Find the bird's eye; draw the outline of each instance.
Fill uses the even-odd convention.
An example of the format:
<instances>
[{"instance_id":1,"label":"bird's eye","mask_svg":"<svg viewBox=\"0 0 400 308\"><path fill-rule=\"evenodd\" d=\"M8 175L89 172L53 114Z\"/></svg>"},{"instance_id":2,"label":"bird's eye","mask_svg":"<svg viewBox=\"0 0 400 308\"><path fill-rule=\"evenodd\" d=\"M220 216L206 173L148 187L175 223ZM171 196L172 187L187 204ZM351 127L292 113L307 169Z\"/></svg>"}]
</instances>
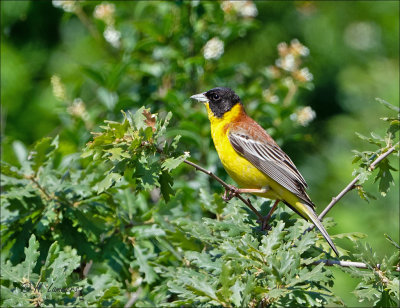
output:
<instances>
[{"instance_id":1,"label":"bird's eye","mask_svg":"<svg viewBox=\"0 0 400 308\"><path fill-rule=\"evenodd\" d=\"M220 97L218 94L214 94L213 97L214 100L218 100Z\"/></svg>"}]
</instances>

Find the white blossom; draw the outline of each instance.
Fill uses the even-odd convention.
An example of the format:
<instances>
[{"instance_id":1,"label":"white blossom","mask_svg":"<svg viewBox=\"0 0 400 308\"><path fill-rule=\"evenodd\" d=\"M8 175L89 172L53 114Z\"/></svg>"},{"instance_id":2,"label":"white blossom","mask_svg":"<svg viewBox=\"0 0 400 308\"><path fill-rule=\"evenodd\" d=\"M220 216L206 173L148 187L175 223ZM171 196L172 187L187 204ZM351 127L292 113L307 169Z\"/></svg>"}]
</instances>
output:
<instances>
[{"instance_id":1,"label":"white blossom","mask_svg":"<svg viewBox=\"0 0 400 308\"><path fill-rule=\"evenodd\" d=\"M254 17L258 15L258 11L256 6L253 1L222 1L221 6L224 12L229 13L227 12L233 11L237 13L239 15L243 17Z\"/></svg>"},{"instance_id":2,"label":"white blossom","mask_svg":"<svg viewBox=\"0 0 400 308\"><path fill-rule=\"evenodd\" d=\"M54 7L63 9L64 11L69 12L74 12L76 7L76 1L72 0L52 0L52 3Z\"/></svg>"},{"instance_id":3,"label":"white blossom","mask_svg":"<svg viewBox=\"0 0 400 308\"><path fill-rule=\"evenodd\" d=\"M296 63L294 55L289 53L289 54L276 60L276 66L277 66L287 71L294 71L294 70L296 67Z\"/></svg>"},{"instance_id":4,"label":"white blossom","mask_svg":"<svg viewBox=\"0 0 400 308\"><path fill-rule=\"evenodd\" d=\"M294 121L303 126L307 126L311 121L315 119L316 115L315 111L311 108L312 107L307 106L297 110L296 112L290 115L290 119Z\"/></svg>"},{"instance_id":5,"label":"white blossom","mask_svg":"<svg viewBox=\"0 0 400 308\"><path fill-rule=\"evenodd\" d=\"M313 80L313 75L309 70L307 67L305 67L299 70L294 72L293 75L298 81L303 82L308 82Z\"/></svg>"},{"instance_id":6,"label":"white blossom","mask_svg":"<svg viewBox=\"0 0 400 308\"><path fill-rule=\"evenodd\" d=\"M103 3L96 6L94 11L93 16L97 19L103 20L106 24L111 25L115 24L114 23L115 6L116 5L107 3Z\"/></svg>"},{"instance_id":7,"label":"white blossom","mask_svg":"<svg viewBox=\"0 0 400 308\"><path fill-rule=\"evenodd\" d=\"M294 39L291 41L290 48L292 53L296 55L307 56L309 55L309 50L307 47L300 43L298 39Z\"/></svg>"},{"instance_id":8,"label":"white blossom","mask_svg":"<svg viewBox=\"0 0 400 308\"><path fill-rule=\"evenodd\" d=\"M241 9L238 11L240 15L241 15L244 17L255 17L258 15L258 11L256 5L251 1L238 1L238 3L241 2L243 3Z\"/></svg>"},{"instance_id":9,"label":"white blossom","mask_svg":"<svg viewBox=\"0 0 400 308\"><path fill-rule=\"evenodd\" d=\"M208 41L204 47L203 54L205 59L209 60L210 59L218 59L224 52L224 42L218 38L214 37Z\"/></svg>"},{"instance_id":10,"label":"white blossom","mask_svg":"<svg viewBox=\"0 0 400 308\"><path fill-rule=\"evenodd\" d=\"M107 26L103 34L104 37L106 41L112 45L113 47L118 48L120 47L120 43L121 33L111 26Z\"/></svg>"},{"instance_id":11,"label":"white blossom","mask_svg":"<svg viewBox=\"0 0 400 308\"><path fill-rule=\"evenodd\" d=\"M289 52L289 50L288 46L286 42L281 42L277 45L277 49L280 56L282 57L286 56Z\"/></svg>"},{"instance_id":12,"label":"white blossom","mask_svg":"<svg viewBox=\"0 0 400 308\"><path fill-rule=\"evenodd\" d=\"M81 98L77 98L73 101L72 105L67 108L68 113L69 113L74 116L81 118L84 118L87 112L86 113L86 108L84 103Z\"/></svg>"},{"instance_id":13,"label":"white blossom","mask_svg":"<svg viewBox=\"0 0 400 308\"><path fill-rule=\"evenodd\" d=\"M269 89L266 89L262 91L263 97L267 102L274 104L278 103L279 99L279 97L278 96L273 94Z\"/></svg>"}]
</instances>

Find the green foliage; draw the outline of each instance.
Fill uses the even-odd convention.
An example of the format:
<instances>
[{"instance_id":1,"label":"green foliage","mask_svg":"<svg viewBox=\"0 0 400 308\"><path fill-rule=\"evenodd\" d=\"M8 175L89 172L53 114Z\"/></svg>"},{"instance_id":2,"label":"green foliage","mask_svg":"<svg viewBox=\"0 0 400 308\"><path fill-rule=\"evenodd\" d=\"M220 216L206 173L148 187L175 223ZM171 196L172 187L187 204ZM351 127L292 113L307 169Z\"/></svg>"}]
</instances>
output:
<instances>
[{"instance_id":1,"label":"green foliage","mask_svg":"<svg viewBox=\"0 0 400 308\"><path fill-rule=\"evenodd\" d=\"M310 232L300 236L310 224L299 220L295 222L287 219L290 215L287 211L280 211L276 218L277 222L267 234L258 231L258 227L249 222L247 215L244 215L239 202L234 202L225 207L218 220L206 218L194 224L189 218L182 218L173 223L191 240L202 244L202 251L185 251L183 267L169 267L164 275L169 279L167 284L170 292L178 294L178 299L168 304L172 306L183 305L192 305L253 306L263 305L274 306L319 306L341 302L329 291L328 286L333 284L333 277L329 271L321 265L313 266L313 262L321 257L321 252L311 248L320 245L315 233ZM277 219L286 219L286 227L283 221Z\"/></svg>"},{"instance_id":2,"label":"green foliage","mask_svg":"<svg viewBox=\"0 0 400 308\"><path fill-rule=\"evenodd\" d=\"M176 149L180 136L176 136L172 142L167 142L164 135L166 128L171 117L171 113L168 114L163 122L157 120L156 115L152 115L148 109L141 108L134 114L128 113L128 115L124 113L124 119L122 123L109 121L106 122L107 126L102 126L104 132L98 133L94 133L94 137L93 141L89 143L82 155L83 158L93 158L94 162L105 162L110 166L106 172L104 178L97 186L97 193L102 193L123 179L138 192L142 190L151 190L159 187L165 199L169 201L169 194L173 193L170 184L171 180L170 172L181 164L189 155L188 153L171 157Z\"/></svg>"},{"instance_id":3,"label":"green foliage","mask_svg":"<svg viewBox=\"0 0 400 308\"><path fill-rule=\"evenodd\" d=\"M362 270L357 268L342 268L342 270L357 278L361 279L361 281L357 286L354 293L360 302L367 301L373 303L374 307L394 307L399 305L400 294L399 277L400 264L399 260L400 256L400 246L389 237L386 235L389 242L391 242L396 249L395 253L389 257L386 257L381 260L379 259L368 244L359 242L355 245L358 252L353 256L366 264L369 271Z\"/></svg>"},{"instance_id":4,"label":"green foliage","mask_svg":"<svg viewBox=\"0 0 400 308\"><path fill-rule=\"evenodd\" d=\"M313 123L318 103L309 99L310 92L329 74L325 68L338 66L345 77L347 65L342 64L344 45L335 53L324 43L332 60L327 61L319 38L310 50L293 37L314 41L313 29L320 29L321 11L312 18L300 2L290 3L275 16L285 16L295 26L283 33L282 20L255 18L254 12L264 16L274 13L266 3L177 1L171 2L129 1L112 4L93 1L33 1L18 5L2 1L2 108L2 125L1 200L1 306L153 307L158 306L329 306L346 304L333 290L336 279L327 267L315 261L332 257L329 246L317 231L305 232L310 225L287 208L278 209L272 218L270 232L260 232L255 215L236 199L226 203L221 198L222 189L216 181L184 164L188 157L225 180L226 176L213 149L208 120L201 104L188 103L192 94L217 86L230 86L241 96L249 114L258 120L281 145L295 148L294 161L300 161L301 148L324 148L318 138ZM355 295L367 305L396 306L399 300L398 279L393 267L398 251L382 260L365 248L364 235L359 232L332 235L343 259L368 263L368 270L348 270L359 280ZM384 138L374 135L365 139L379 150L359 153L361 184L374 172L381 192L386 194L393 181L389 157L376 166L377 171L368 170L373 160L394 145L398 132L399 119L391 115L382 119L390 125ZM265 215L271 204L252 197L251 202ZM317 120L335 117L331 109L329 114L317 113ZM358 189L362 197L369 196L369 189L360 184ZM381 31L383 40L391 40L393 31ZM324 219L326 229L335 226L333 219ZM57 29L57 36L51 30L39 35L36 29ZM320 105L334 109L343 101ZM381 59L383 53L378 49L368 51ZM323 61L323 75L314 65ZM399 112L393 105L380 101L392 111ZM392 19L380 16L388 28ZM357 52L352 59L356 62L362 59ZM375 12L371 12L374 22L379 22ZM325 90L319 102L326 103ZM358 96L354 95L348 100L357 102ZM384 64L371 65L371 70ZM245 10L236 5L248 5ZM307 22L300 26L303 16Z\"/></svg>"},{"instance_id":5,"label":"green foliage","mask_svg":"<svg viewBox=\"0 0 400 308\"><path fill-rule=\"evenodd\" d=\"M37 263L39 255L39 243L33 234L30 238L28 248L25 248L25 261L14 266L8 261L2 265L2 283L1 287L2 295L2 306L10 307L23 306L27 307L32 306L38 307L52 305L75 306L84 307L98 305L117 305L121 299L120 291L116 285L111 285L112 282L106 274L98 277L99 281L93 282L88 279L78 280L80 278L73 271L80 266L80 258L77 254L77 250L65 247L64 251L60 251L60 245L55 241L50 247L44 264L41 266ZM39 275L32 270L36 267L39 269Z\"/></svg>"},{"instance_id":6,"label":"green foliage","mask_svg":"<svg viewBox=\"0 0 400 308\"><path fill-rule=\"evenodd\" d=\"M372 170L378 169L378 171L373 182L378 182L378 189L382 196L385 196L392 185L393 187L395 184L391 171L398 171L390 165L389 158L385 158L376 165L371 167L372 163L382 155L384 155L390 148L394 147L393 153L399 153L399 142L395 142L399 139L396 136L400 127L400 112L398 107L394 106L383 100L377 99L378 101L390 110L397 112L396 116L392 116L383 118L381 119L388 122L389 126L384 137L383 137L371 132L371 137L362 136L362 134L356 133L359 138L379 148L375 151L366 151L360 152L354 150L355 156L352 163L359 163L360 167L353 172L353 175L359 175L360 177L359 184L363 184L369 177L372 173ZM368 201L368 198L375 198L374 196L366 192L361 185L357 185L357 189L361 198Z\"/></svg>"}]
</instances>

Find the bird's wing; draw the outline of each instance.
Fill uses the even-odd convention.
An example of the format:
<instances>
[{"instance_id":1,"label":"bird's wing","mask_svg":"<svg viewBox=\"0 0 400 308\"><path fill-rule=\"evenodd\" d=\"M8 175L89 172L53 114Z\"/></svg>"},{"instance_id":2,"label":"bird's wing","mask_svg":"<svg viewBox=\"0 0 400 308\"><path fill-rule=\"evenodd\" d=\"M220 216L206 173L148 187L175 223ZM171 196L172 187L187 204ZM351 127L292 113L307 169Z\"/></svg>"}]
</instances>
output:
<instances>
[{"instance_id":1,"label":"bird's wing","mask_svg":"<svg viewBox=\"0 0 400 308\"><path fill-rule=\"evenodd\" d=\"M234 149L248 160L258 169L285 188L293 193L313 207L313 204L305 191L307 184L302 176L286 153L266 134L262 129L263 135L265 134L267 138L253 138L243 130L229 130L228 137Z\"/></svg>"}]
</instances>

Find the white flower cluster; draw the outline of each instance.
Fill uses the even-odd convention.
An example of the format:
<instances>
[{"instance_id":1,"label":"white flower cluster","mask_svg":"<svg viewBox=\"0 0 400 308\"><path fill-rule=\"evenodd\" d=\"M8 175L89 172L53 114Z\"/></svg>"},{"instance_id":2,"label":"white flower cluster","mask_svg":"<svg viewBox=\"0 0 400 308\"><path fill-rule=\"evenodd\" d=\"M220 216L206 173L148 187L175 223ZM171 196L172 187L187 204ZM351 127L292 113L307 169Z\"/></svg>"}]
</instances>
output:
<instances>
[{"instance_id":1,"label":"white flower cluster","mask_svg":"<svg viewBox=\"0 0 400 308\"><path fill-rule=\"evenodd\" d=\"M293 39L289 47L285 42L278 43L278 51L280 58L276 60L276 66L277 66L287 71L292 72L298 69L300 62L299 60L300 56L309 56L309 49L305 46L300 43L297 39Z\"/></svg>"},{"instance_id":2,"label":"white flower cluster","mask_svg":"<svg viewBox=\"0 0 400 308\"><path fill-rule=\"evenodd\" d=\"M305 68L303 68L294 72L293 73L294 78L301 82L308 82L313 80L313 75L306 66Z\"/></svg>"},{"instance_id":3,"label":"white flower cluster","mask_svg":"<svg viewBox=\"0 0 400 308\"><path fill-rule=\"evenodd\" d=\"M256 6L253 1L222 1L221 6L222 10L226 13L229 13L234 12L243 17L252 18L257 16L258 15L258 11Z\"/></svg>"},{"instance_id":4,"label":"white flower cluster","mask_svg":"<svg viewBox=\"0 0 400 308\"><path fill-rule=\"evenodd\" d=\"M107 25L112 25L114 24L115 4L103 3L96 6L94 11L93 16L97 19L103 20Z\"/></svg>"},{"instance_id":5,"label":"white flower cluster","mask_svg":"<svg viewBox=\"0 0 400 308\"><path fill-rule=\"evenodd\" d=\"M265 89L262 94L265 101L270 103L274 104L278 103L279 99L280 98L276 95L274 95L270 89Z\"/></svg>"},{"instance_id":6,"label":"white flower cluster","mask_svg":"<svg viewBox=\"0 0 400 308\"><path fill-rule=\"evenodd\" d=\"M114 26L115 22L115 5L108 3L103 3L96 6L94 10L93 15L96 19L102 20L106 25L103 35L105 39L109 44L115 48L119 48L121 44L121 35L120 31L116 30Z\"/></svg>"},{"instance_id":7,"label":"white flower cluster","mask_svg":"<svg viewBox=\"0 0 400 308\"><path fill-rule=\"evenodd\" d=\"M121 33L113 27L111 26L107 26L103 34L104 37L107 42L111 44L114 48L118 48L120 47L120 43Z\"/></svg>"},{"instance_id":8,"label":"white flower cluster","mask_svg":"<svg viewBox=\"0 0 400 308\"><path fill-rule=\"evenodd\" d=\"M76 8L76 1L74 0L52 0L52 3L54 7L63 9L64 11L69 12L74 12Z\"/></svg>"},{"instance_id":9,"label":"white flower cluster","mask_svg":"<svg viewBox=\"0 0 400 308\"><path fill-rule=\"evenodd\" d=\"M224 42L217 37L215 37L211 39L205 44L203 51L204 58L208 60L211 59L217 59L221 57L221 56L224 52Z\"/></svg>"},{"instance_id":10,"label":"white flower cluster","mask_svg":"<svg viewBox=\"0 0 400 308\"><path fill-rule=\"evenodd\" d=\"M290 119L294 121L303 126L307 126L310 122L316 118L316 114L314 110L311 107L307 106L305 107L299 108L295 113L291 114Z\"/></svg>"},{"instance_id":11,"label":"white flower cluster","mask_svg":"<svg viewBox=\"0 0 400 308\"><path fill-rule=\"evenodd\" d=\"M89 115L86 109L86 105L85 104L81 98L75 98L73 102L72 101L72 105L67 108L67 112L73 116L78 117L76 118L81 118L85 123L89 123Z\"/></svg>"},{"instance_id":12,"label":"white flower cluster","mask_svg":"<svg viewBox=\"0 0 400 308\"><path fill-rule=\"evenodd\" d=\"M300 83L304 84L313 81L313 75L307 67L301 68L302 58L308 56L310 52L308 48L302 44L297 39L293 39L289 45L284 42L279 43L277 47L279 55L279 58L275 61L275 65L272 65L265 68L264 73L269 79L279 79L285 87L289 89L288 95L289 99L283 99L283 104L290 104L290 94ZM276 90L276 85L271 85L268 89L264 90L263 95L266 102L273 103L278 103L278 97L274 94ZM302 115L299 115L300 123L305 123L306 126L308 121L303 121ZM293 113L293 118L297 119L298 115Z\"/></svg>"}]
</instances>

